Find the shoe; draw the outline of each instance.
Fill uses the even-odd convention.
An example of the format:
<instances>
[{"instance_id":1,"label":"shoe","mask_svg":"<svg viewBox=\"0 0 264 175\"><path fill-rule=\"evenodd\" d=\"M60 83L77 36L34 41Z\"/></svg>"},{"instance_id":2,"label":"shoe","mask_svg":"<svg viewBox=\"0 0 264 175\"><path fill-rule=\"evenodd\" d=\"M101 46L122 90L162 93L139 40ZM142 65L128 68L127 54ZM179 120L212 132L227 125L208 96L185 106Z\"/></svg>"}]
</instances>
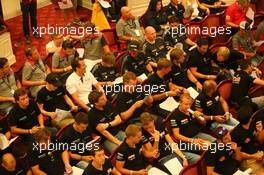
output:
<instances>
[{"instance_id":1,"label":"shoe","mask_svg":"<svg viewBox=\"0 0 264 175\"><path fill-rule=\"evenodd\" d=\"M26 36L25 39L26 44L30 44L31 42L29 36Z\"/></svg>"}]
</instances>

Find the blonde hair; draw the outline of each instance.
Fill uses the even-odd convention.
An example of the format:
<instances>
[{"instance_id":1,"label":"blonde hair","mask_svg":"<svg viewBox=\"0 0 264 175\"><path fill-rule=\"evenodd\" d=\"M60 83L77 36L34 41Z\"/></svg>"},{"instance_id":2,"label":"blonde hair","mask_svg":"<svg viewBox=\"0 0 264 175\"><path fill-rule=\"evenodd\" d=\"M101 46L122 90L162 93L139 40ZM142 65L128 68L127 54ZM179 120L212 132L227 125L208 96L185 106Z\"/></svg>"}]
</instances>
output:
<instances>
[{"instance_id":1,"label":"blonde hair","mask_svg":"<svg viewBox=\"0 0 264 175\"><path fill-rule=\"evenodd\" d=\"M217 56L222 56L226 59L229 57L230 51L227 47L220 47L217 52Z\"/></svg>"}]
</instances>

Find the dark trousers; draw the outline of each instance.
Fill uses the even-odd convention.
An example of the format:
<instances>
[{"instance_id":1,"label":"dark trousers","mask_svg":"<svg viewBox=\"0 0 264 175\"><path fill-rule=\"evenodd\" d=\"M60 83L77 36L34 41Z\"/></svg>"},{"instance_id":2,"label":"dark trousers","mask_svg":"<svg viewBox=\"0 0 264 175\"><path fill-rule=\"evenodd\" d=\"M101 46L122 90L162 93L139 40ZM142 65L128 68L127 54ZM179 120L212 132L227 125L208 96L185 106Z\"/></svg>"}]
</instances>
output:
<instances>
[{"instance_id":1,"label":"dark trousers","mask_svg":"<svg viewBox=\"0 0 264 175\"><path fill-rule=\"evenodd\" d=\"M21 3L21 8L23 19L23 27L24 35L25 37L29 36L29 13L30 15L30 21L33 34L33 35L37 34L36 29L37 31L37 3L35 2L31 2L33 3L27 4Z\"/></svg>"}]
</instances>

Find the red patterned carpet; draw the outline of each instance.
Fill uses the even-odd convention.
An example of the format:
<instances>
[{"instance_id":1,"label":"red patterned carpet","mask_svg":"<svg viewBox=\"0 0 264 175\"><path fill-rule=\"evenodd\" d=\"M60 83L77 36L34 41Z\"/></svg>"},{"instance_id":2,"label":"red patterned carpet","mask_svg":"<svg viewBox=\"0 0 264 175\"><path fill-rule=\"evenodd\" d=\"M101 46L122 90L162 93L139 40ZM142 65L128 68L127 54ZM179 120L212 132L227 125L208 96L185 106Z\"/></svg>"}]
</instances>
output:
<instances>
[{"instance_id":1,"label":"red patterned carpet","mask_svg":"<svg viewBox=\"0 0 264 175\"><path fill-rule=\"evenodd\" d=\"M44 37L38 40L31 36L31 45L26 45L23 33L22 20L22 16L19 16L14 18L5 21L11 33L11 36L13 51L16 57L16 62L12 67L14 71L16 71L20 69L23 65L26 59L25 54L25 49L30 46L33 45L38 48L39 51L41 56L45 57L45 46L51 39L49 35L42 36ZM38 26L42 26L47 27L48 25L53 26L63 26L68 23L73 22L71 21L75 18L74 17L73 13L68 13L66 17L63 11L55 9L55 5L52 4L42 8L38 9L37 14L37 16ZM80 7L77 12L77 16L82 20L90 20L91 15L91 11L87 9Z\"/></svg>"}]
</instances>

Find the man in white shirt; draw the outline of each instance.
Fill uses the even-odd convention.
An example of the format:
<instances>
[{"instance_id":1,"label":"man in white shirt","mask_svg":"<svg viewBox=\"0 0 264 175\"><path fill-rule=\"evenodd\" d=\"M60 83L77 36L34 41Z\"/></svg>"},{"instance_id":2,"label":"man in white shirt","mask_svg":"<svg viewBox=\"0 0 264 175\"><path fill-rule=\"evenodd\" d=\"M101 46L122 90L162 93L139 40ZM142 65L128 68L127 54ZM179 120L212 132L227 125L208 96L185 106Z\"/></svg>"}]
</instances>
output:
<instances>
[{"instance_id":1,"label":"man in white shirt","mask_svg":"<svg viewBox=\"0 0 264 175\"><path fill-rule=\"evenodd\" d=\"M88 111L90 108L88 105L89 101L88 100L88 96L89 94L92 90L92 86L94 86L97 90L102 91L102 87L100 85L91 73L92 72L86 72L86 65L84 59L80 58L72 61L71 65L74 72L69 76L66 82L66 88L71 95L74 100L84 111Z\"/></svg>"}]
</instances>

